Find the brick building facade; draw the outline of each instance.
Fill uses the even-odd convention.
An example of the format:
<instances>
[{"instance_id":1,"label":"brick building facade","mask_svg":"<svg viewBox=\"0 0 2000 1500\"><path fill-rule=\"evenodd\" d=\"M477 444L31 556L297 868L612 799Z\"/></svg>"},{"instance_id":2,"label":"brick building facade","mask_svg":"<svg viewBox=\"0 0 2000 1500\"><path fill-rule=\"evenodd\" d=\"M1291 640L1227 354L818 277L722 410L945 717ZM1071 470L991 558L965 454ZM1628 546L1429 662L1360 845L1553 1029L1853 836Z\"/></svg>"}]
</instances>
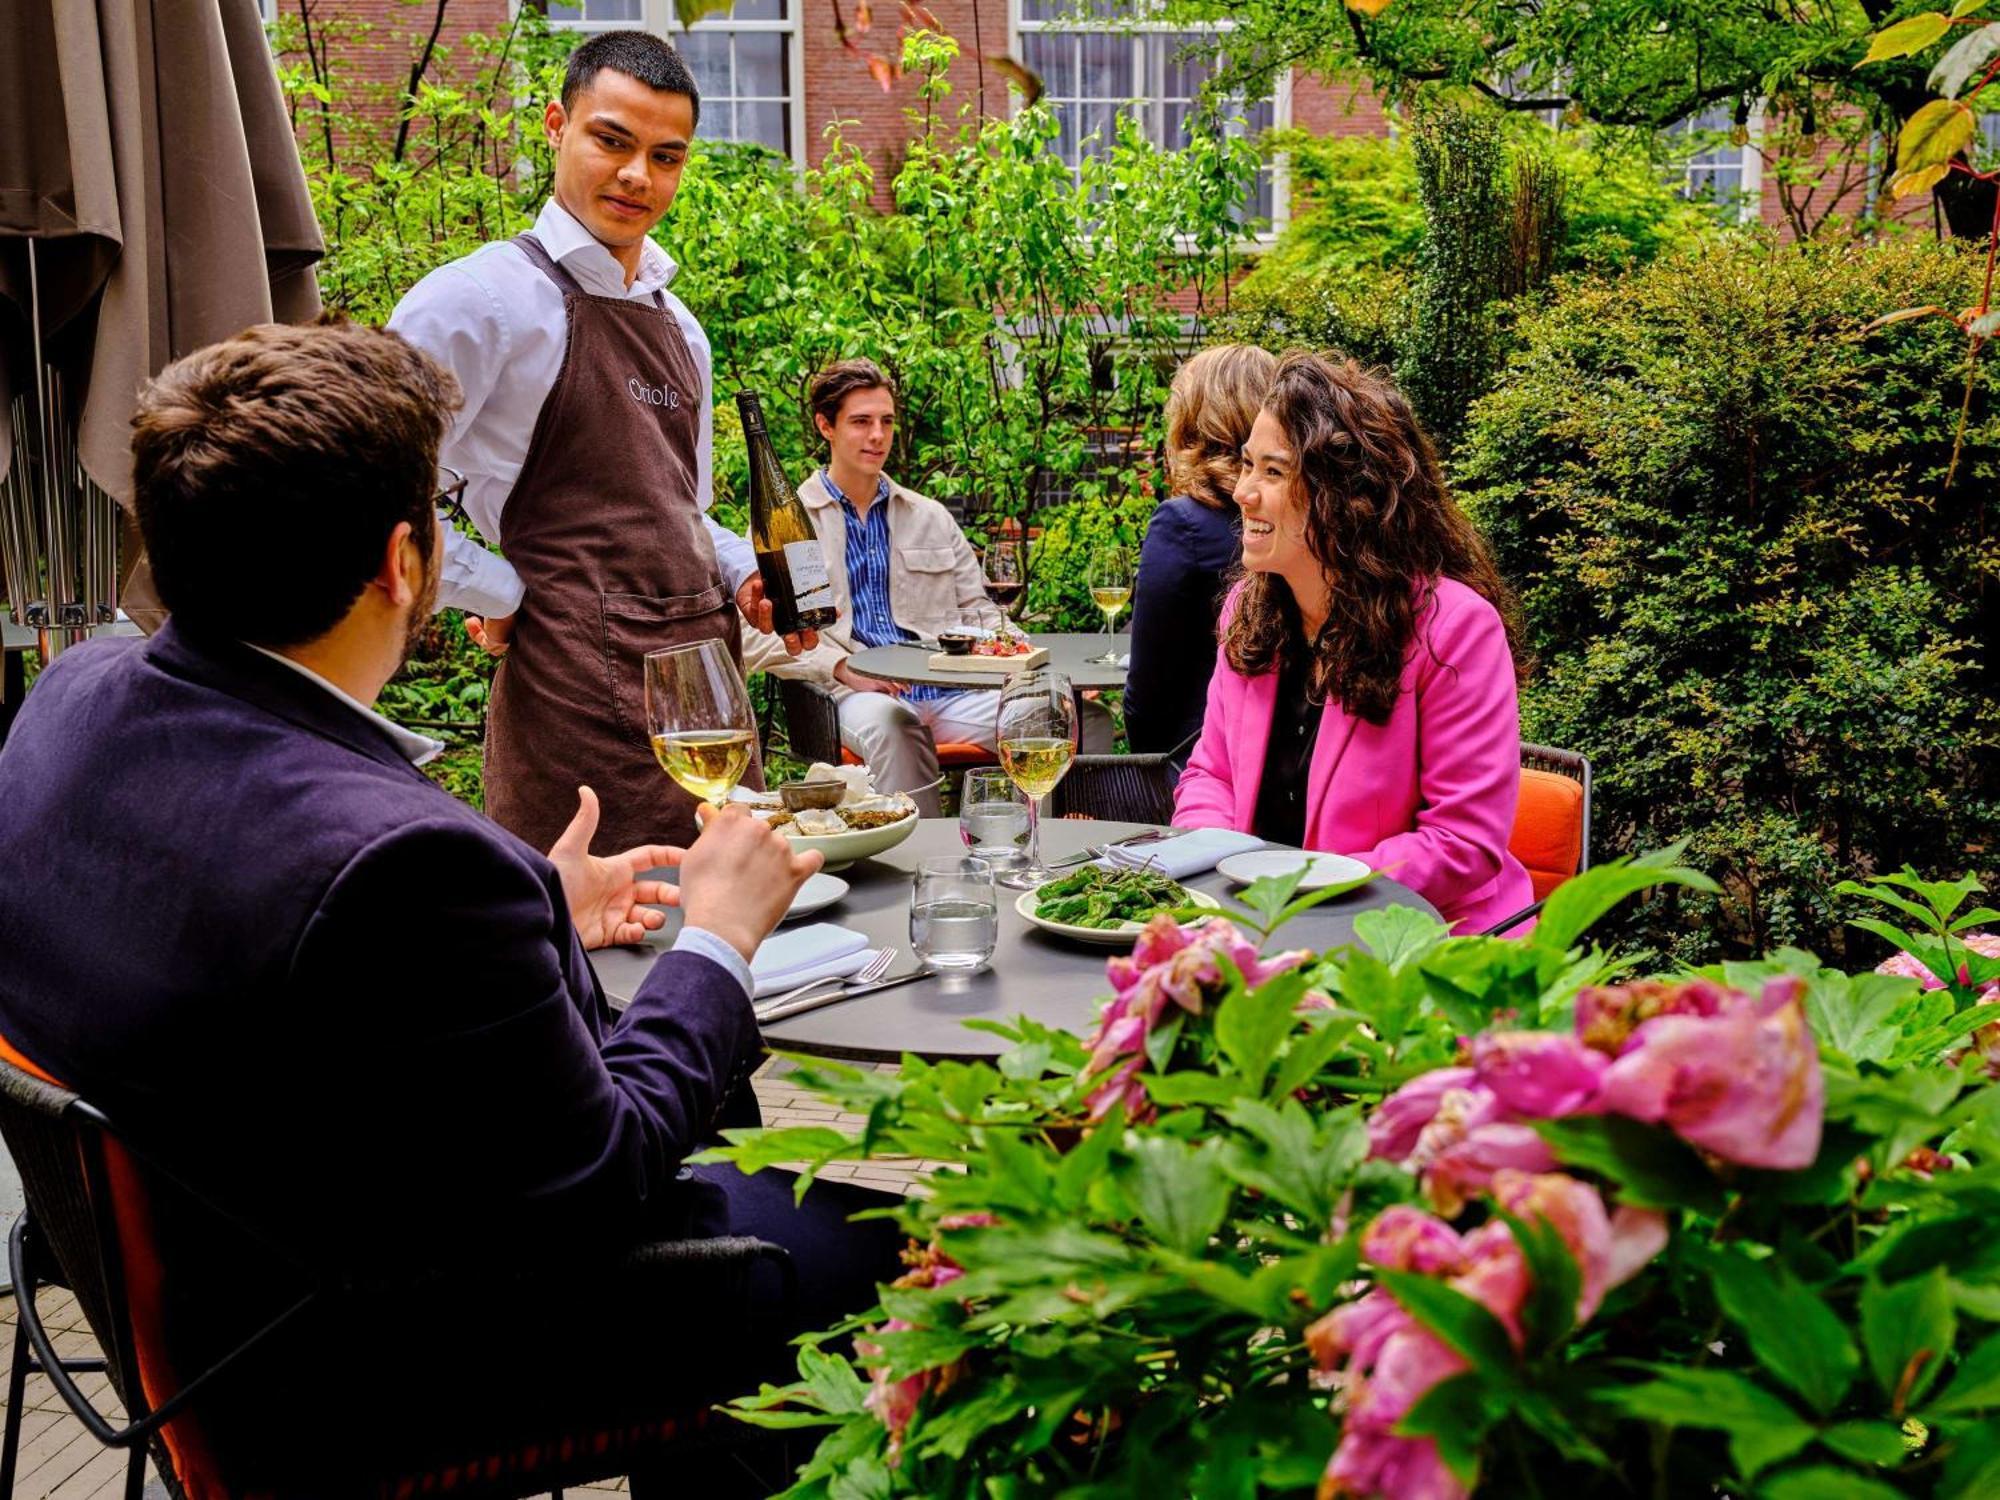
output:
<instances>
[{"instance_id":1,"label":"brick building facade","mask_svg":"<svg viewBox=\"0 0 2000 1500\"><path fill-rule=\"evenodd\" d=\"M737 0L729 11L681 29L669 0L546 0L551 22L585 31L642 25L680 45L703 91L703 136L759 141L810 165L825 155L825 127L837 119L875 167L881 204L908 138L907 110L917 103L915 80L895 80L886 90L867 66L866 54L895 52L897 0L875 0L875 29L857 38L860 53L842 45L828 0ZM1076 23L1074 0L929 0L928 8L961 48L950 75L955 102L979 102L990 113L1013 107L1004 78L988 59L1015 57L1039 73L1065 124L1061 150L1078 152L1093 129L1109 132L1111 113L1136 101L1149 134L1161 144L1177 144L1200 72L1177 56L1185 32ZM307 0L315 17L341 23L334 41L338 65L354 80L390 89L401 84L441 12L440 40L454 46L470 33L503 33L521 0L316 0ZM1237 101L1250 127L1293 125L1317 135L1381 135L1391 126L1367 90L1295 69L1266 100ZM1733 196L1746 216L1785 229L1780 191L1760 159L1761 122L1752 122L1751 140L1703 151L1683 169L1688 192ZM1267 229L1282 227L1290 208L1284 163L1269 166L1247 213ZM1106 17L1130 13L1125 0L1091 0L1087 8ZM299 0L259 0L267 14L295 15ZM1729 122L1719 114L1689 126L1725 130ZM841 6L851 27L857 18L857 0Z\"/></svg>"}]
</instances>

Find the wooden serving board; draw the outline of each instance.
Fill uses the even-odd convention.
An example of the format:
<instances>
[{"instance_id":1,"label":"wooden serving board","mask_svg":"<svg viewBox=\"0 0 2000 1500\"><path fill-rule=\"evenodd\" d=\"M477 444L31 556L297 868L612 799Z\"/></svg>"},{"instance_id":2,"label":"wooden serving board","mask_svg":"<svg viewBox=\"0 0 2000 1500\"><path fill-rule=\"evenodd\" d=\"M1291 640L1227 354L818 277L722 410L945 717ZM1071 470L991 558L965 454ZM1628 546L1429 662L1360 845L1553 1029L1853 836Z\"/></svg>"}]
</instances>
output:
<instances>
[{"instance_id":1,"label":"wooden serving board","mask_svg":"<svg viewBox=\"0 0 2000 1500\"><path fill-rule=\"evenodd\" d=\"M1049 660L1049 650L1044 647L1036 647L1024 655L1001 657L971 654L955 655L940 651L929 655L928 666L935 671L953 673L995 673L1006 674L1043 666Z\"/></svg>"}]
</instances>

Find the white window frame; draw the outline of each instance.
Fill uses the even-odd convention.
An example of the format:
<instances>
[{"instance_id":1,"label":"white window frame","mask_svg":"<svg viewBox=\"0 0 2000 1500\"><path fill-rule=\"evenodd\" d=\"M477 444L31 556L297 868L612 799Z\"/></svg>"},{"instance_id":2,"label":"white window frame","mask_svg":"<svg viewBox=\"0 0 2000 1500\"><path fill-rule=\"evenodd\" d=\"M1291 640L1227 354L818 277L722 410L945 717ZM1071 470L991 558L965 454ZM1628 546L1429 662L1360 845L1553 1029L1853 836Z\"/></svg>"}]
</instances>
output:
<instances>
[{"instance_id":1,"label":"white window frame","mask_svg":"<svg viewBox=\"0 0 2000 1500\"><path fill-rule=\"evenodd\" d=\"M1008 33L1009 55L1023 58L1023 33L1047 31L1074 34L1093 31L1128 36L1206 32L1222 35L1234 28L1227 18L1205 23L1179 23L1162 20L1130 20L1095 22L1087 19L1053 22L1023 20L1023 0L1008 0ZM1240 251L1252 253L1270 247L1290 222L1290 172L1289 152L1276 152L1271 159L1272 212L1267 227L1253 235L1246 235L1237 242ZM1290 127L1292 106L1292 68L1286 67L1274 81L1272 97L1272 128L1279 131ZM1008 88L1007 114L1010 119L1019 107L1019 94ZM1138 0L1137 7L1153 8L1152 0Z\"/></svg>"},{"instance_id":2,"label":"white window frame","mask_svg":"<svg viewBox=\"0 0 2000 1500\"><path fill-rule=\"evenodd\" d=\"M788 19L778 20L738 20L721 17L708 17L696 23L698 30L775 33L791 38L787 50L788 75L786 101L789 156L802 171L808 163L804 103L804 11L813 0L786 0ZM550 20L551 28L587 34L637 27L673 43L689 31L680 24L673 0L641 0L639 20L606 22ZM511 9L517 13L522 0L510 0Z\"/></svg>"},{"instance_id":3,"label":"white window frame","mask_svg":"<svg viewBox=\"0 0 2000 1500\"><path fill-rule=\"evenodd\" d=\"M1747 137L1743 145L1713 148L1734 150L1739 156L1736 216L1740 223L1756 223L1762 219L1762 160L1760 146L1764 132L1764 103L1760 100L1752 111L1746 126ZM1694 191L1695 160L1691 157L1680 165L1678 192L1692 201L1699 201L1703 196ZM1691 135L1694 130L1693 122L1697 114L1668 127L1670 134L1679 137ZM1712 105L1698 113L1708 113L1718 107Z\"/></svg>"}]
</instances>

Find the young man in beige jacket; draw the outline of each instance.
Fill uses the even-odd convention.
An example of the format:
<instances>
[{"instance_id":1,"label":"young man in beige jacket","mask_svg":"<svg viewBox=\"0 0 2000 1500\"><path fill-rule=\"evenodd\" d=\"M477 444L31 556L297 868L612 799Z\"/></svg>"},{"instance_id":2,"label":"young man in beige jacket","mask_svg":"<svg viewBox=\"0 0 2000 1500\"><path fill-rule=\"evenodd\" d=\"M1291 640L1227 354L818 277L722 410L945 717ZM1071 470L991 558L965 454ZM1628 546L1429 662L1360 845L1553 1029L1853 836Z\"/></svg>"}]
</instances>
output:
<instances>
[{"instance_id":1,"label":"young man in beige jacket","mask_svg":"<svg viewBox=\"0 0 2000 1500\"><path fill-rule=\"evenodd\" d=\"M828 367L815 378L809 397L816 427L829 448L828 462L798 487L826 556L839 621L819 634L818 645L793 659L765 638L746 635L746 668L813 682L835 695L843 743L867 763L877 789L910 791L925 817L939 813L937 741L994 746L998 692L889 684L853 670L847 657L864 647L900 643L966 625L998 629L1005 618L985 592L981 567L968 541L945 507L888 479L883 472L892 444L897 413L893 382L873 361L853 358ZM1109 749L1109 716L1089 703L1082 732L1086 749Z\"/></svg>"}]
</instances>

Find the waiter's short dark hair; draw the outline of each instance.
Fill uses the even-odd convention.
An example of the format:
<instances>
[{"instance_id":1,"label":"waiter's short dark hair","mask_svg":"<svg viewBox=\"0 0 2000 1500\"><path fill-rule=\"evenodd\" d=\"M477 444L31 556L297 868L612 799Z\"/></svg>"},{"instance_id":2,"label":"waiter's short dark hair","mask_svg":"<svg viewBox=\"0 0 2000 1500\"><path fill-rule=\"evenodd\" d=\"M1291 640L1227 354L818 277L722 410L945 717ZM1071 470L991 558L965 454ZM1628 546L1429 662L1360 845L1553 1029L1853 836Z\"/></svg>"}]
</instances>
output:
<instances>
[{"instance_id":1,"label":"waiter's short dark hair","mask_svg":"<svg viewBox=\"0 0 2000 1500\"><path fill-rule=\"evenodd\" d=\"M397 334L356 324L324 323L315 326L259 325L172 363L142 390L133 421L135 508L161 598L183 629L276 647L299 645L322 636L343 618L381 567L385 545L398 524L407 521L427 565L435 545L438 446L461 396L453 376Z\"/></svg>"},{"instance_id":2,"label":"waiter's short dark hair","mask_svg":"<svg viewBox=\"0 0 2000 1500\"><path fill-rule=\"evenodd\" d=\"M599 71L607 69L623 73L656 90L688 97L695 127L700 123L700 93L691 73L678 51L664 40L643 30L619 30L597 33L578 45L569 56L561 96L564 111L570 110L577 95L588 87Z\"/></svg>"}]
</instances>

